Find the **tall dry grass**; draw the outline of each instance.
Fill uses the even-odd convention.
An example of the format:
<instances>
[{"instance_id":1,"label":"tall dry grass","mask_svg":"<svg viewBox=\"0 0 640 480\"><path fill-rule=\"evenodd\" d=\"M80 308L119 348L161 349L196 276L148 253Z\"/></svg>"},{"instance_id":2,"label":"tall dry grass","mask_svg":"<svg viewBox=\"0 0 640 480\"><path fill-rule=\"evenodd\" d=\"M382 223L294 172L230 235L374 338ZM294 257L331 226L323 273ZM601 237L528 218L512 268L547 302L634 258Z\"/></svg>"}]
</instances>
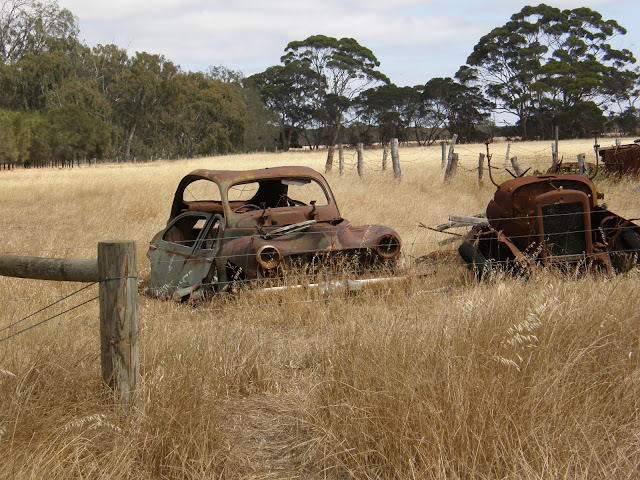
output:
<instances>
[{"instance_id":1,"label":"tall dry grass","mask_svg":"<svg viewBox=\"0 0 640 480\"><path fill-rule=\"evenodd\" d=\"M439 479L636 478L640 461L640 325L637 270L616 277L564 275L545 270L528 279L495 278L491 283L476 284L454 255L436 264L416 264L409 280L350 293L339 289L328 296L313 290L248 294L212 299L196 305L180 305L140 296L141 384L133 413L124 417L100 385L97 302L60 314L96 295L95 285L8 329L4 328L78 289L80 285L0 278L0 435L0 478L434 478ZM0 172L1 252L71 258L95 258L97 241L112 239L137 240L141 283L148 282L149 267L144 254L149 238L166 223L173 193L180 177L195 168L250 168L299 163L323 170L325 152L294 152L285 154L235 156L137 165L112 165L79 169ZM380 223L395 227L401 234L409 261L434 250L445 236L417 226L443 223L449 214L481 214L495 189L488 181L479 189L473 169L484 145L462 145L460 172L447 186L443 186L439 147L402 149L403 182L392 182L391 173L380 171L381 150L365 150L366 178L357 179L354 154L348 151L346 174L328 176L344 217L357 224ZM640 214L635 181L598 181L611 210L635 219ZM511 153L525 166L549 163L549 142L511 144ZM591 142L561 142L561 156L590 153ZM58 314L62 315L5 342L1 340L20 328ZM503 164L506 144L491 145L495 163Z\"/></svg>"}]
</instances>

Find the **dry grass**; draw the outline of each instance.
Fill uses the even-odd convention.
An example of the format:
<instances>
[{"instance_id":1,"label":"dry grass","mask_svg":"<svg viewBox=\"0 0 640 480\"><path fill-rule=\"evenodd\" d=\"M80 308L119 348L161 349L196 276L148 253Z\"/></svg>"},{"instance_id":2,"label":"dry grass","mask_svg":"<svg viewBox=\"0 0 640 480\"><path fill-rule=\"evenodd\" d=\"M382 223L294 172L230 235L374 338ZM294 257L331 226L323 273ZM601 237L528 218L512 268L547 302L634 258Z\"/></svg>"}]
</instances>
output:
<instances>
[{"instance_id":1,"label":"dry grass","mask_svg":"<svg viewBox=\"0 0 640 480\"><path fill-rule=\"evenodd\" d=\"M9 478L434 478L439 479L636 478L640 461L640 391L638 270L613 278L590 276L574 278L545 271L527 280L499 278L488 284L475 284L454 255L438 265L421 265L409 281L370 289L355 294L339 291L326 298L318 291L259 294L214 299L198 305L178 305L140 296L141 383L135 410L123 418L100 384L97 303L90 303L0 344L0 477ZM148 281L147 241L165 223L178 178L195 168L249 168L299 163L323 170L324 152L294 152L285 154L234 156L176 162L54 170L0 172L0 210L3 221L0 252L75 258L95 258L97 241L112 239L137 240L141 281ZM358 224L381 223L396 227L403 238L409 260L436 249L444 236L416 226L443 223L449 214L482 213L494 190L490 182L478 189L474 170L483 145L460 145L461 170L446 188L441 184L440 147L401 149L404 178L400 184L379 170L381 150L366 150L367 174L363 181L356 177L353 154L348 152L346 176L328 175L343 216ZM79 288L75 284L51 283L0 277L0 329ZM609 208L625 216L638 218L640 211L635 182L600 181ZM548 164L549 143L512 143L511 150L523 166ZM94 297L94 286L11 329L0 331L0 337ZM565 159L590 151L592 142L560 142ZM494 165L504 162L506 144L493 144Z\"/></svg>"}]
</instances>

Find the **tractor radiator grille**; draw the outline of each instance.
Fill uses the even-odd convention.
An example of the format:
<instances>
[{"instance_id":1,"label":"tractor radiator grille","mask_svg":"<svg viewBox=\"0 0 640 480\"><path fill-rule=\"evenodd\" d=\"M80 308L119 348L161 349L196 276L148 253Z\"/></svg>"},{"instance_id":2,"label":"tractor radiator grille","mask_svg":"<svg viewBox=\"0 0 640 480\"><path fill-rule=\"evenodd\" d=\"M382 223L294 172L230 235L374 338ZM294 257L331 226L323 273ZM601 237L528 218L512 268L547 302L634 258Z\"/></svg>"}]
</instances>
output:
<instances>
[{"instance_id":1,"label":"tractor radiator grille","mask_svg":"<svg viewBox=\"0 0 640 480\"><path fill-rule=\"evenodd\" d=\"M551 204L542 206L542 220L544 232L544 238L547 254L551 256L566 255L575 255L584 253L586 250L586 236L584 221L584 213L581 203L570 203L566 204Z\"/></svg>"}]
</instances>

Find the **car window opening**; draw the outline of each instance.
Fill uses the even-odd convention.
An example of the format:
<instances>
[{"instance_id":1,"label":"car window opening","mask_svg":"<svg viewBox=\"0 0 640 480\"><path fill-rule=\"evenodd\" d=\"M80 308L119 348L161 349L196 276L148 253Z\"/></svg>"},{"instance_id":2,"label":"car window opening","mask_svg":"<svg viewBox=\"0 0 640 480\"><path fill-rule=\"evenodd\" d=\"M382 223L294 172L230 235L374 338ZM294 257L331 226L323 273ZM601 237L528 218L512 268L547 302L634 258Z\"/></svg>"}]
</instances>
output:
<instances>
[{"instance_id":1,"label":"car window opening","mask_svg":"<svg viewBox=\"0 0 640 480\"><path fill-rule=\"evenodd\" d=\"M194 245L202 229L205 226L207 218L202 216L194 215L188 215L178 219L165 233L162 239L167 242L183 246L190 247Z\"/></svg>"},{"instance_id":2,"label":"car window opening","mask_svg":"<svg viewBox=\"0 0 640 480\"><path fill-rule=\"evenodd\" d=\"M258 188L254 195L250 198L246 198L242 201L234 200L233 196L229 194L229 198L235 210L242 205L254 205L261 208L282 208L300 206L310 206L313 202L320 206L323 205L328 205L328 200L324 191L318 183L310 179L290 178L282 179L258 181ZM229 188L235 192L237 188L246 184L238 184ZM247 211L250 209L239 209L242 211Z\"/></svg>"}]
</instances>

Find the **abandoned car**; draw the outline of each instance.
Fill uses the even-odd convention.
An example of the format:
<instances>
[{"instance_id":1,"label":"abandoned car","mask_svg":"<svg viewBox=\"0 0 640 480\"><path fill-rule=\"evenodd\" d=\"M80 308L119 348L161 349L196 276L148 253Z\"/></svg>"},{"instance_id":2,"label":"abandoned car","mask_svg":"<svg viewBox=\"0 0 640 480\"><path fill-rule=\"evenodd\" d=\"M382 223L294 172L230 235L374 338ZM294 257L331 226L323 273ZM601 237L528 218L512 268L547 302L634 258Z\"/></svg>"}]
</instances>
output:
<instances>
[{"instance_id":1,"label":"abandoned car","mask_svg":"<svg viewBox=\"0 0 640 480\"><path fill-rule=\"evenodd\" d=\"M490 267L500 265L507 268L526 269L539 264L547 265L552 264L568 265L586 262L604 269L608 273L627 270L637 262L640 251L640 226L609 211L605 205L597 202L605 196L598 193L593 182L584 175L535 175L515 178L500 184L486 211L486 222L476 224L458 250L467 265L480 278L490 271Z\"/></svg>"},{"instance_id":2,"label":"abandoned car","mask_svg":"<svg viewBox=\"0 0 640 480\"><path fill-rule=\"evenodd\" d=\"M346 258L357 266L358 273L377 266L393 266L401 257L401 239L393 229L381 225L353 226L341 217L329 185L323 176L309 167L277 167L246 171L195 170L183 178L177 187L167 226L154 236L147 252L151 265L151 293L162 298L171 297L176 300L201 297L209 292L225 291L238 282L281 277L287 267L300 266L309 269L338 264L337 260Z\"/></svg>"}]
</instances>

